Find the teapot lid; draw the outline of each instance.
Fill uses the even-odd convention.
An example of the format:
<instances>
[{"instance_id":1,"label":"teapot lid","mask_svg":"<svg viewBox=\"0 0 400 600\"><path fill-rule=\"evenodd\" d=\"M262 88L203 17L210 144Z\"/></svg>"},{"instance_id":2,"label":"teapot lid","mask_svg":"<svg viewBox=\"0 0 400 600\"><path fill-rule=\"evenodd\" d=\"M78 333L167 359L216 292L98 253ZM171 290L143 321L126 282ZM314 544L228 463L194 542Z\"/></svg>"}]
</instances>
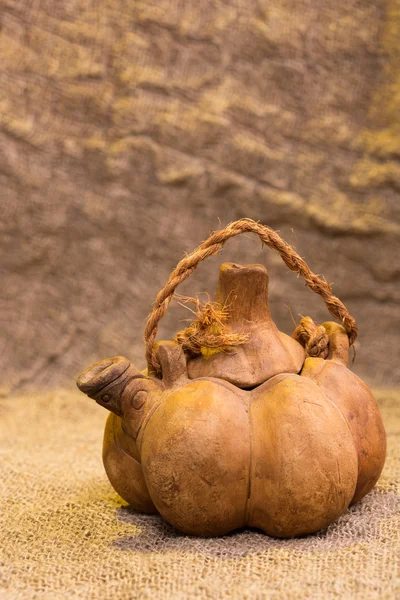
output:
<instances>
[{"instance_id":1,"label":"teapot lid","mask_svg":"<svg viewBox=\"0 0 400 600\"><path fill-rule=\"evenodd\" d=\"M226 324L232 332L246 335L246 341L228 351L213 352L209 357L207 353L188 357L187 362L188 375L190 379L205 377L216 377L227 381L243 389L251 389L280 373L298 373L302 368L305 358L304 348L295 340L279 330L272 319L268 302L268 273L266 268L259 264L242 265L228 262L220 265L219 280L215 299L218 304L229 308Z\"/></svg>"}]
</instances>

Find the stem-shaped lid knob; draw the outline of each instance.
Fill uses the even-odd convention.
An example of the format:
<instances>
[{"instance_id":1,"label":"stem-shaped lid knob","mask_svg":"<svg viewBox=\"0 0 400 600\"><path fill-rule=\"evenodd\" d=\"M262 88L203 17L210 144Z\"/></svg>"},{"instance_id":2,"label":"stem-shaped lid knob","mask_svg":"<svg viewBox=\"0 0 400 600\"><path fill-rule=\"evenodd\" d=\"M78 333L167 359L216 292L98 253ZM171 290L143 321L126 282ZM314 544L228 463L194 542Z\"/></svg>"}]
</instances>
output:
<instances>
[{"instance_id":1,"label":"stem-shaped lid knob","mask_svg":"<svg viewBox=\"0 0 400 600\"><path fill-rule=\"evenodd\" d=\"M233 263L224 263L220 268L218 288L216 294L216 301L228 310L228 317L226 323L233 332L248 335L248 341L229 351L215 352L207 358L202 354L188 359L188 373L190 378L207 377L215 377L223 379L243 388L253 388L278 373L298 373L304 362L304 349L297 341L278 330L272 319L268 303L268 271L263 265L253 264L244 266Z\"/></svg>"}]
</instances>

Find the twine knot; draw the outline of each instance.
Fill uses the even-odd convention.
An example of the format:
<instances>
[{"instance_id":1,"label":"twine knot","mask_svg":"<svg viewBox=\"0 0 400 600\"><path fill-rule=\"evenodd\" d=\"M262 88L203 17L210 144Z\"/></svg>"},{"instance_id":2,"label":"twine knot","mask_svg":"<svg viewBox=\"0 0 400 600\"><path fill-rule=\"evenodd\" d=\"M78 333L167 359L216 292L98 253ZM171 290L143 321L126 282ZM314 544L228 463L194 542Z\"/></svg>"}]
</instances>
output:
<instances>
[{"instance_id":1,"label":"twine knot","mask_svg":"<svg viewBox=\"0 0 400 600\"><path fill-rule=\"evenodd\" d=\"M315 358L317 357L325 359L328 357L329 349L329 337L325 328L324 325L317 325L311 317L303 317L291 336L298 341L305 349L306 353L306 358L311 357Z\"/></svg>"},{"instance_id":2,"label":"twine knot","mask_svg":"<svg viewBox=\"0 0 400 600\"><path fill-rule=\"evenodd\" d=\"M229 306L223 306L216 302L208 301L202 304L198 298L184 297L180 297L181 303L186 304L191 303L195 305L195 310L192 311L196 318L188 327L176 334L174 341L181 345L186 354L190 356L196 356L201 354L206 360L217 353L230 351L239 345L246 343L250 337L246 334L231 332L226 322L229 316Z\"/></svg>"}]
</instances>

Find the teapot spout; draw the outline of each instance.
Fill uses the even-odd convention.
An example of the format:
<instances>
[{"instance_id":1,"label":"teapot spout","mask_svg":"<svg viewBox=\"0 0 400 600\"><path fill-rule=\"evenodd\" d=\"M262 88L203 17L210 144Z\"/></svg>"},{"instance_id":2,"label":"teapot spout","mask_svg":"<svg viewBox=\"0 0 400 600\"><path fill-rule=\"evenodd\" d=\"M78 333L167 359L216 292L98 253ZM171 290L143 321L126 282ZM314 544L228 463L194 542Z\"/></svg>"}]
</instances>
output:
<instances>
[{"instance_id":1,"label":"teapot spout","mask_svg":"<svg viewBox=\"0 0 400 600\"><path fill-rule=\"evenodd\" d=\"M102 406L121 417L123 413L124 400L127 393L128 384L134 379L140 378L144 378L144 375L130 363L128 359L122 356L116 356L95 363L81 374L77 380L77 385L80 390Z\"/></svg>"}]
</instances>

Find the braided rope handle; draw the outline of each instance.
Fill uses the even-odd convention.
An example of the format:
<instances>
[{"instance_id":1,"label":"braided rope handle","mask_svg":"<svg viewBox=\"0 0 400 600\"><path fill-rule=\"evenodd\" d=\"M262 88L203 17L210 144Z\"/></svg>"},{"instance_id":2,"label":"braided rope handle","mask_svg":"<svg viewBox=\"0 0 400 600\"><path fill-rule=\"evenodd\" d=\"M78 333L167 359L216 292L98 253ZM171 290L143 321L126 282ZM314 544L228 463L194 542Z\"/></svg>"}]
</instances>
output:
<instances>
[{"instance_id":1,"label":"braided rope handle","mask_svg":"<svg viewBox=\"0 0 400 600\"><path fill-rule=\"evenodd\" d=\"M322 297L329 312L341 322L349 338L349 344L353 345L358 333L356 322L340 299L333 295L331 286L311 271L304 259L273 230L251 219L245 218L230 223L225 228L216 231L196 249L182 259L171 273L166 284L158 293L145 327L144 338L146 346L146 357L149 367L156 373L160 373L160 366L154 348L154 344L160 319L164 316L178 286L181 283L191 275L199 263L208 257L219 253L228 239L243 233L255 233L267 247L277 251L288 268L292 271L299 273L304 279L308 287Z\"/></svg>"}]
</instances>

